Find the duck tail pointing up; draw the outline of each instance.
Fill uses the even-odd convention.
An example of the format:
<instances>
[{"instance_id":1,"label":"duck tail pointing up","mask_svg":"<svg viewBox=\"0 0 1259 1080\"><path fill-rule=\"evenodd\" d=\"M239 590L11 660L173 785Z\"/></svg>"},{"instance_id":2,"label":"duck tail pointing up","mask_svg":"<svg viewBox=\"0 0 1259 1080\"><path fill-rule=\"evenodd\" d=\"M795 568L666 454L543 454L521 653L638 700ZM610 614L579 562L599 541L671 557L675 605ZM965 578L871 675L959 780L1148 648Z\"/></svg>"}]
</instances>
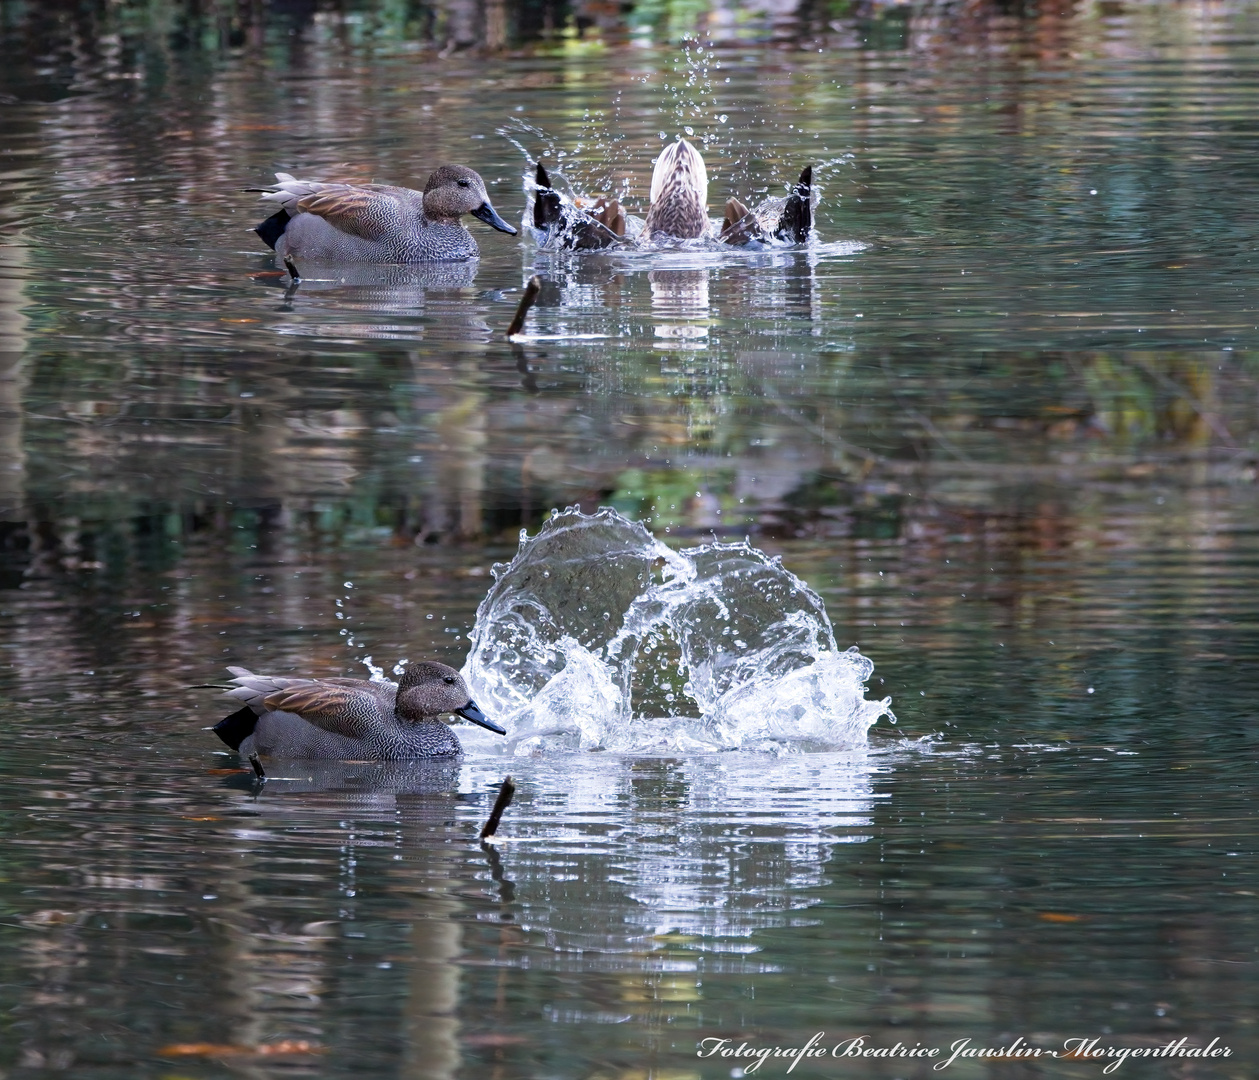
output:
<instances>
[{"instance_id":1,"label":"duck tail pointing up","mask_svg":"<svg viewBox=\"0 0 1259 1080\"><path fill-rule=\"evenodd\" d=\"M707 205L707 179L705 163L700 153L685 138L679 138L663 149L654 167L650 190L650 203L656 203L666 196L672 188L682 188L692 192L699 203Z\"/></svg>"},{"instance_id":2,"label":"duck tail pointing up","mask_svg":"<svg viewBox=\"0 0 1259 1080\"><path fill-rule=\"evenodd\" d=\"M535 228L544 229L564 223L561 196L553 190L550 178L542 163L538 162L536 167L535 182L536 189L533 212Z\"/></svg>"},{"instance_id":3,"label":"duck tail pointing up","mask_svg":"<svg viewBox=\"0 0 1259 1080\"><path fill-rule=\"evenodd\" d=\"M804 167L798 180L784 206L775 233L776 238L798 244L807 243L812 227L812 165Z\"/></svg>"}]
</instances>

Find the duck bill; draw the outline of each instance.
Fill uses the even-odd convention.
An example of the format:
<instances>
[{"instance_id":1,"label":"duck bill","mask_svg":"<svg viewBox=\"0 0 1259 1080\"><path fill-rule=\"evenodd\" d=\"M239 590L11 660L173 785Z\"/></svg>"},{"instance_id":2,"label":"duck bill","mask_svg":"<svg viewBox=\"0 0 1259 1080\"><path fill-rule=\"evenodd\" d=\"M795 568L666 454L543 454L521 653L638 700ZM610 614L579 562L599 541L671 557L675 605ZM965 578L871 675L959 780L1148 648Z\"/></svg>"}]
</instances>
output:
<instances>
[{"instance_id":1,"label":"duck bill","mask_svg":"<svg viewBox=\"0 0 1259 1080\"><path fill-rule=\"evenodd\" d=\"M517 235L517 229L508 223L498 215L487 199L477 208L469 212L475 217L499 231L512 235Z\"/></svg>"},{"instance_id":2,"label":"duck bill","mask_svg":"<svg viewBox=\"0 0 1259 1080\"><path fill-rule=\"evenodd\" d=\"M473 723L483 727L497 734L506 735L506 730L488 719L481 711L474 702L470 700L463 706L455 710L455 714Z\"/></svg>"}]
</instances>

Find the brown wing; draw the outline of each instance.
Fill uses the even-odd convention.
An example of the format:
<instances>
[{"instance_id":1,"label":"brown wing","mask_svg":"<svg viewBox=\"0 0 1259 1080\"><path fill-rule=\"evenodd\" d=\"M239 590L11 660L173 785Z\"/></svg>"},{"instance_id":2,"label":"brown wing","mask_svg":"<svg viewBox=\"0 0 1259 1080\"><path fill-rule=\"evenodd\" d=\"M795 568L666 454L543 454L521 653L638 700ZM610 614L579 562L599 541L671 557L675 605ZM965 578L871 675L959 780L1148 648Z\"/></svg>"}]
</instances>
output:
<instances>
[{"instance_id":1,"label":"brown wing","mask_svg":"<svg viewBox=\"0 0 1259 1080\"><path fill-rule=\"evenodd\" d=\"M723 223L721 231L721 241L732 244L743 244L757 238L758 229L755 219L746 206L732 196L726 203Z\"/></svg>"},{"instance_id":2,"label":"brown wing","mask_svg":"<svg viewBox=\"0 0 1259 1080\"><path fill-rule=\"evenodd\" d=\"M396 198L382 191L358 186L336 184L323 186L319 191L302 198L297 205L298 211L321 217L342 232L371 241L381 240L387 235L401 209Z\"/></svg>"},{"instance_id":3,"label":"brown wing","mask_svg":"<svg viewBox=\"0 0 1259 1080\"><path fill-rule=\"evenodd\" d=\"M598 221L618 237L624 237L626 230L625 216L619 201L614 198L605 204L601 198L595 208L595 216Z\"/></svg>"},{"instance_id":4,"label":"brown wing","mask_svg":"<svg viewBox=\"0 0 1259 1080\"><path fill-rule=\"evenodd\" d=\"M263 703L267 709L294 713L304 720L329 732L354 738L361 738L387 717L383 701L370 685L358 680L303 680L268 695Z\"/></svg>"}]
</instances>

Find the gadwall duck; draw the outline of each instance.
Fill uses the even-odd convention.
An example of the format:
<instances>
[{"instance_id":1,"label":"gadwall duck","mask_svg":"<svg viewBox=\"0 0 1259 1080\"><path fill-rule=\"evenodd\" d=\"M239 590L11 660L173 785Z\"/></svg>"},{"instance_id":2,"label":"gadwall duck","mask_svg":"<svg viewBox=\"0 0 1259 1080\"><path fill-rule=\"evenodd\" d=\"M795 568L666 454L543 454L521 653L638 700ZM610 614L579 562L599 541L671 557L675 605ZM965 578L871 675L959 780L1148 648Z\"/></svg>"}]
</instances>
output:
<instances>
[{"instance_id":1,"label":"gadwall duck","mask_svg":"<svg viewBox=\"0 0 1259 1080\"><path fill-rule=\"evenodd\" d=\"M775 239L798 244L807 242L812 228L812 165L803 169L797 182L788 196L768 198L751 211L739 199L732 197L727 201L720 235L721 241L734 245L738 245Z\"/></svg>"},{"instance_id":2,"label":"gadwall duck","mask_svg":"<svg viewBox=\"0 0 1259 1080\"><path fill-rule=\"evenodd\" d=\"M669 238L686 239L698 238L707 234L709 227L707 208L707 173L702 156L684 139L680 138L663 149L654 166L650 191L650 205L644 228L647 239Z\"/></svg>"},{"instance_id":3,"label":"gadwall duck","mask_svg":"<svg viewBox=\"0 0 1259 1080\"><path fill-rule=\"evenodd\" d=\"M280 209L253 230L284 259L308 259L347 262L406 263L474 258L479 254L475 239L459 222L461 215L468 213L502 232L515 235L517 230L498 215L488 198L482 178L472 169L458 165L444 165L431 174L422 192L406 188L372 184L326 183L297 179L287 173L276 173L277 183L271 187L246 190L262 192L262 199L279 204Z\"/></svg>"},{"instance_id":4,"label":"gadwall duck","mask_svg":"<svg viewBox=\"0 0 1259 1080\"><path fill-rule=\"evenodd\" d=\"M550 177L541 162L536 165L535 180L536 191L533 212L534 227L545 233L558 228L564 248L575 250L600 250L624 241L626 233L626 222L623 210L616 198L610 200L600 197L591 208L567 202L554 190Z\"/></svg>"},{"instance_id":5,"label":"gadwall duck","mask_svg":"<svg viewBox=\"0 0 1259 1080\"><path fill-rule=\"evenodd\" d=\"M694 239L712 235L707 212L707 175L702 155L683 138L666 147L654 165L651 189L651 203L639 240ZM547 238L558 237L559 246L571 250L599 250L627 243L625 215L618 201L600 199L590 207L564 199L554 188L544 166L536 164L533 223ZM735 247L778 240L796 244L807 243L812 227L812 166L806 166L788 197L768 198L751 210L737 198L728 199L719 236L712 237Z\"/></svg>"},{"instance_id":6,"label":"gadwall duck","mask_svg":"<svg viewBox=\"0 0 1259 1080\"><path fill-rule=\"evenodd\" d=\"M258 754L287 758L351 760L398 760L459 755L463 748L449 725L437 718L452 713L501 735L505 730L485 717L473 701L460 672L444 664L427 661L409 666L396 684L344 678L310 679L259 675L241 667L229 667L235 686L224 695L244 703L244 707L221 721L213 729L228 746L251 758Z\"/></svg>"}]
</instances>

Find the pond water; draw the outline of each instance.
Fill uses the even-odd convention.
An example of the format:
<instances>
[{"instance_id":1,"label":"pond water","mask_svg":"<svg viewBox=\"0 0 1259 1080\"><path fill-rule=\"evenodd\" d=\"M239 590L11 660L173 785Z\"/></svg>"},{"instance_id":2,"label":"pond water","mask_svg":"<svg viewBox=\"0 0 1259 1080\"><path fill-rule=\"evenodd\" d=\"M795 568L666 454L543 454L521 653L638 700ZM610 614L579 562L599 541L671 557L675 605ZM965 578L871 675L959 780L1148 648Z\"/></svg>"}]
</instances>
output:
<instances>
[{"instance_id":1,"label":"pond water","mask_svg":"<svg viewBox=\"0 0 1259 1080\"><path fill-rule=\"evenodd\" d=\"M817 49L589 49L492 60L365 46L325 19L233 53L173 52L162 39L25 39L8 24L0 115L0 688L6 749L0 767L0 1070L7 1078L460 1077L690 1080L737 1076L749 1060L696 1055L702 1038L781 1048L866 1035L871 1047L1038 1044L1097 1037L1101 1046L1228 1045L1231 1057L1125 1061L1123 1077L1248 1077L1259 1060L1255 674L1259 653L1259 302L1256 298L1259 7L1106 3L978 29L919 14L896 41L827 38ZM230 662L276 673L346 674L425 655L462 665L493 565L564 506L615 506L675 548L750 538L822 597L840 650L855 644L875 665L867 697L893 701L864 744L810 753L474 752L449 766L281 768L262 790L206 729L227 712L209 689ZM419 183L439 160L472 165L509 221L523 214L524 146L585 191L618 191L640 209L661 138L690 126L710 166L710 203L784 192L803 164L819 165L818 243L756 254L554 256L472 223L483 256L470 265L315 274L295 289L249 228L264 216L248 193L278 170ZM795 1077L1100 1077L1100 1061L807 1059ZM475 840L506 771L519 786L495 847ZM543 281L521 344L503 337L526 280Z\"/></svg>"}]
</instances>

